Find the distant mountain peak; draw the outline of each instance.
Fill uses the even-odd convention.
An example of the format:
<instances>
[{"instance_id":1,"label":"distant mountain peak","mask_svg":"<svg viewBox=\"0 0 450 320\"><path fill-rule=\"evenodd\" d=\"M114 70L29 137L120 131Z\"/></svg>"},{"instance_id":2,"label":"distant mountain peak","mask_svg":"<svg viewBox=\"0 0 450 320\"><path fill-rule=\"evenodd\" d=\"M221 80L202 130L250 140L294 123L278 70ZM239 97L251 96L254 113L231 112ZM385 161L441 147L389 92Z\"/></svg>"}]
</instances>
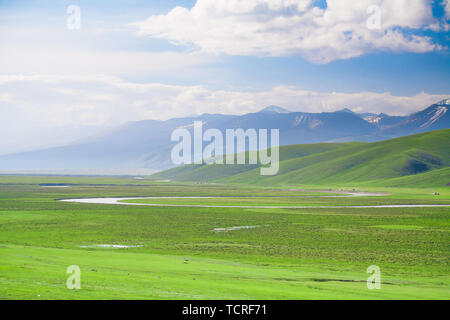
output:
<instances>
[{"instance_id":1,"label":"distant mountain peak","mask_svg":"<svg viewBox=\"0 0 450 320\"><path fill-rule=\"evenodd\" d=\"M351 110L347 108L343 108L345 109L339 110L336 112L340 112L353 113L351 114L355 113Z\"/></svg>"},{"instance_id":2,"label":"distant mountain peak","mask_svg":"<svg viewBox=\"0 0 450 320\"><path fill-rule=\"evenodd\" d=\"M272 105L261 110L260 113L269 113L284 114L291 113L291 111L289 111L281 107Z\"/></svg>"}]
</instances>

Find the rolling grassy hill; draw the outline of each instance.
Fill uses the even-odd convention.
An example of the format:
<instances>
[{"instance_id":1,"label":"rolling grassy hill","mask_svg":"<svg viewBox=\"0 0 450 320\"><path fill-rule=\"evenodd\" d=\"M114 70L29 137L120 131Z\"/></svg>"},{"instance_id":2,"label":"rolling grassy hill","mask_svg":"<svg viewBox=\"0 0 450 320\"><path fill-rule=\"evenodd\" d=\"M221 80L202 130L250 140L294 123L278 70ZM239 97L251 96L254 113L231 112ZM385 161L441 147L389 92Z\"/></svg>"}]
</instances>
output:
<instances>
[{"instance_id":1,"label":"rolling grassy hill","mask_svg":"<svg viewBox=\"0 0 450 320\"><path fill-rule=\"evenodd\" d=\"M150 179L169 179L178 181L235 183L244 184L277 185L334 185L363 184L377 186L439 186L443 187L450 182L450 130L446 129L372 143L364 143L318 144L285 146L280 148L280 169L278 174L274 176L261 176L258 165L187 165L155 174Z\"/></svg>"}]
</instances>

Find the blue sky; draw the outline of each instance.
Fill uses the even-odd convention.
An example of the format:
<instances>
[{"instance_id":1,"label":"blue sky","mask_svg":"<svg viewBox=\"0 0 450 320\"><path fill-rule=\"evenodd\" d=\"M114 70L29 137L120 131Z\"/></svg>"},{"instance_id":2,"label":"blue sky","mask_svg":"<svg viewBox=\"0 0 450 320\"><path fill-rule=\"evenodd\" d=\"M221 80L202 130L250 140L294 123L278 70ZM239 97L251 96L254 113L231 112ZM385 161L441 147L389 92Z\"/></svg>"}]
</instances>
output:
<instances>
[{"instance_id":1,"label":"blue sky","mask_svg":"<svg viewBox=\"0 0 450 320\"><path fill-rule=\"evenodd\" d=\"M388 52L370 53L363 56L350 59L333 61L327 64L318 64L312 63L297 55L277 57L263 57L218 55L213 62L198 66L196 75L190 76L185 74L149 75L126 75L126 79L140 82L159 81L175 84L193 85L200 84L216 89L245 88L252 90L266 89L280 84L297 86L306 90L351 92L368 90L378 92L389 92L400 95L413 95L423 91L435 94L450 92L450 56L448 48L439 51L424 53L413 53L409 52L395 53ZM59 36L67 18L65 11L68 5L74 4L80 6L82 14L82 36L67 33L65 40L77 45L106 50L144 51L159 52L168 50L179 52L192 49L170 44L167 40L135 36L131 31L115 32L100 36L94 36L88 33L97 28L111 29L125 27L128 23L143 20L152 15L166 14L176 6L191 8L196 1L155 0L147 1L33 1L0 1L1 15L1 25L14 28L31 28L36 34L40 32L47 34L55 31L55 42ZM449 32L424 32L437 43L447 47ZM444 13L439 1L434 1L434 14L441 17Z\"/></svg>"},{"instance_id":2,"label":"blue sky","mask_svg":"<svg viewBox=\"0 0 450 320\"><path fill-rule=\"evenodd\" d=\"M450 4L445 0L434 1L418 0L362 0L357 3L347 0L312 1L308 0L227 0L81 1L2 1L0 6L0 108L2 112L1 129L16 132L18 140L0 146L0 153L37 146L36 139L51 144L60 144L125 122L146 119L164 119L207 112L236 113L254 112L270 104L280 105L290 110L316 112L337 110L346 107L356 111L386 112L392 114L408 114L450 95L450 72L449 31ZM67 30L68 5L80 6L82 27L78 30ZM368 29L366 22L372 15L370 4L376 4L380 10L380 29ZM56 130L61 130L60 139L48 139Z\"/></svg>"}]
</instances>

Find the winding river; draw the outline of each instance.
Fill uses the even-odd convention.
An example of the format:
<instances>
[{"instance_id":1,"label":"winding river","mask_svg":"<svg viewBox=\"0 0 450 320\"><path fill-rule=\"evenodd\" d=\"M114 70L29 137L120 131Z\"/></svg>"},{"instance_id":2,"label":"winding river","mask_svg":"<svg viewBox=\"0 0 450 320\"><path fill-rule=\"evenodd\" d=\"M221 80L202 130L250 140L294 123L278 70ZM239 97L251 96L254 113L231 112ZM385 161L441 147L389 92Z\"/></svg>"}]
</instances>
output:
<instances>
[{"instance_id":1,"label":"winding river","mask_svg":"<svg viewBox=\"0 0 450 320\"><path fill-rule=\"evenodd\" d=\"M144 199L148 200L157 199L222 199L228 197L116 197L114 198L95 198L73 199L67 199L59 200L65 202L95 204L125 205L128 206L147 206L170 207L181 207L204 208L237 208L260 209L310 209L317 208L321 209L332 208L354 208L358 209L367 208L422 208L445 207L450 207L450 204L435 205L431 204L417 204L395 205L355 205L333 206L257 206L235 205L212 205L180 204L136 203L122 202L125 201L140 200ZM315 197L322 198L345 197L355 197L368 196L372 197L377 196L385 196L389 194L375 193L367 193L349 192L344 195L322 196L297 196L308 198ZM229 197L233 199L237 197Z\"/></svg>"}]
</instances>

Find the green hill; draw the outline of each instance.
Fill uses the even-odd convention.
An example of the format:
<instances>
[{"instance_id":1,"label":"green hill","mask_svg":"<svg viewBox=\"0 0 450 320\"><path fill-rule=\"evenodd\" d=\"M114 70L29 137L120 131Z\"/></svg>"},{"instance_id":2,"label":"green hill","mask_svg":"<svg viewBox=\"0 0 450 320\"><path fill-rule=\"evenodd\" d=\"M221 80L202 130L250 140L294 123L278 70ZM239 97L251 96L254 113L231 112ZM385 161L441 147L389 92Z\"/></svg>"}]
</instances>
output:
<instances>
[{"instance_id":1,"label":"green hill","mask_svg":"<svg viewBox=\"0 0 450 320\"><path fill-rule=\"evenodd\" d=\"M437 188L447 186L450 182L450 167L445 168L433 170L419 174L405 176L396 178L375 180L359 184L362 186L367 185L373 187L404 187Z\"/></svg>"},{"instance_id":2,"label":"green hill","mask_svg":"<svg viewBox=\"0 0 450 320\"><path fill-rule=\"evenodd\" d=\"M169 179L178 181L236 183L266 185L332 185L353 183L389 186L414 186L418 184L425 186L444 186L450 182L449 170L450 160L450 129L446 129L373 143L345 143L327 144L293 145L280 148L280 169L278 174L274 176L261 176L258 165L188 165L161 172L152 176L151 179Z\"/></svg>"}]
</instances>

